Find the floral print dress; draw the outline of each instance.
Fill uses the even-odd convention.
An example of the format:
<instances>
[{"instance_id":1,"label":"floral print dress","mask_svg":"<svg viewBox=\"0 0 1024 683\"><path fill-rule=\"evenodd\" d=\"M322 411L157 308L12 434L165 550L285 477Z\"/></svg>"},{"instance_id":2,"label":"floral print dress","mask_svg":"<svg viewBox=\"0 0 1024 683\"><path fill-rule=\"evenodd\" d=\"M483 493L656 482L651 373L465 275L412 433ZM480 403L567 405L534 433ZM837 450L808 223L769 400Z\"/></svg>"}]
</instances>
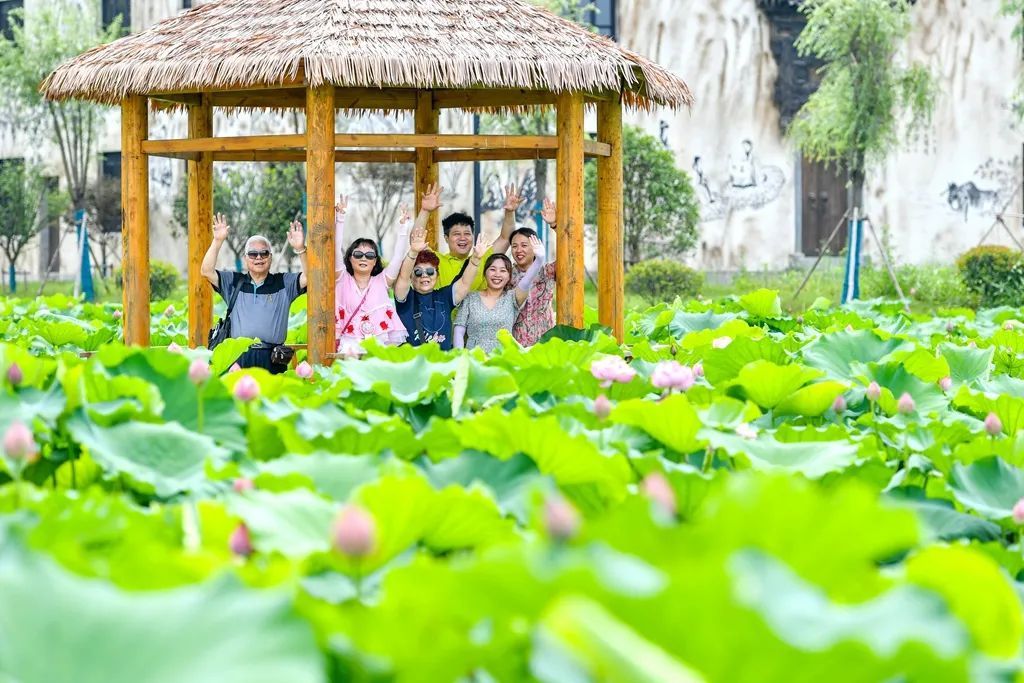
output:
<instances>
[{"instance_id":1,"label":"floral print dress","mask_svg":"<svg viewBox=\"0 0 1024 683\"><path fill-rule=\"evenodd\" d=\"M556 271L555 262L544 265L531 288L528 297L521 308L512 329L512 333L517 342L526 347L533 345L556 323L552 305L556 287ZM512 284L516 287L526 272L515 267L512 272Z\"/></svg>"}]
</instances>

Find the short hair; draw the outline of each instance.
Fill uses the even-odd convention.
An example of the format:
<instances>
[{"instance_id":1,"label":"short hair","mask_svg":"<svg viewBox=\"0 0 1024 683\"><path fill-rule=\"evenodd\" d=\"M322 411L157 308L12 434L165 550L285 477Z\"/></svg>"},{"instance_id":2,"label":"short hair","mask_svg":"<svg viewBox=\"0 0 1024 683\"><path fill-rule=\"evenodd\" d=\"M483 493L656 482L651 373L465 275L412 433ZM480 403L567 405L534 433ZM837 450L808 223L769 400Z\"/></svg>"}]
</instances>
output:
<instances>
[{"instance_id":1,"label":"short hair","mask_svg":"<svg viewBox=\"0 0 1024 683\"><path fill-rule=\"evenodd\" d=\"M435 268L439 268L439 258L436 253L428 249L426 249L419 252L415 260L414 265L427 264L434 266Z\"/></svg>"},{"instance_id":2,"label":"short hair","mask_svg":"<svg viewBox=\"0 0 1024 683\"><path fill-rule=\"evenodd\" d=\"M383 272L383 268L380 250L375 241L369 238L356 238L350 245L346 251L344 257L344 266L349 275L355 275L351 263L352 254L359 245L369 245L377 255L371 272L371 276L375 276Z\"/></svg>"},{"instance_id":3,"label":"short hair","mask_svg":"<svg viewBox=\"0 0 1024 683\"><path fill-rule=\"evenodd\" d=\"M513 231L510 235L509 239L510 241L517 236L520 235L526 236L527 238L532 237L540 238L534 229L527 227L520 227Z\"/></svg>"},{"instance_id":4,"label":"short hair","mask_svg":"<svg viewBox=\"0 0 1024 683\"><path fill-rule=\"evenodd\" d=\"M244 252L248 252L254 243L261 242L265 244L267 249L273 252L273 248L269 239L261 235L253 235L248 238L245 244Z\"/></svg>"},{"instance_id":5,"label":"short hair","mask_svg":"<svg viewBox=\"0 0 1024 683\"><path fill-rule=\"evenodd\" d=\"M442 222L443 232L446 238L447 238L450 232L451 228L457 225L468 225L471 229L475 231L475 224L473 218L465 213L455 212L444 218Z\"/></svg>"},{"instance_id":6,"label":"short hair","mask_svg":"<svg viewBox=\"0 0 1024 683\"><path fill-rule=\"evenodd\" d=\"M512 288L512 281L511 277L513 272L513 267L511 259L506 255L502 253L494 253L486 259L483 268L483 272L486 273L487 269L497 261L499 260L503 261L509 274L509 279L504 288L504 292Z\"/></svg>"}]
</instances>

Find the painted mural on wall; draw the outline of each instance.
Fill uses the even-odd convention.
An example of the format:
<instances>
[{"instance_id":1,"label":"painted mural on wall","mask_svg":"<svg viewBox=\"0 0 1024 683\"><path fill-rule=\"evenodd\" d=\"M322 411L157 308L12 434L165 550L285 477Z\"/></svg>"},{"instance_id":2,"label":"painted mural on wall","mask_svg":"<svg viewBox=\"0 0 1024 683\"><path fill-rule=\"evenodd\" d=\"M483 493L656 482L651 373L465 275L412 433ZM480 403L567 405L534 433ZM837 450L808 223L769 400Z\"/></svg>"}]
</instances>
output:
<instances>
[{"instance_id":1,"label":"painted mural on wall","mask_svg":"<svg viewBox=\"0 0 1024 683\"><path fill-rule=\"evenodd\" d=\"M976 168L969 178L959 182L950 182L942 194L950 210L962 215L965 223L973 216L992 217L999 213L1019 189L1019 176L1021 165L1020 155L1009 159L999 159L991 158Z\"/></svg>"},{"instance_id":2,"label":"painted mural on wall","mask_svg":"<svg viewBox=\"0 0 1024 683\"><path fill-rule=\"evenodd\" d=\"M708 164L703 156L695 156L692 166L696 193L701 206L701 222L707 222L723 219L733 211L741 209L759 209L778 199L787 179L781 167L760 162L755 152L753 142L747 138L741 142L739 154L728 154L724 166L717 166L713 159Z\"/></svg>"}]
</instances>

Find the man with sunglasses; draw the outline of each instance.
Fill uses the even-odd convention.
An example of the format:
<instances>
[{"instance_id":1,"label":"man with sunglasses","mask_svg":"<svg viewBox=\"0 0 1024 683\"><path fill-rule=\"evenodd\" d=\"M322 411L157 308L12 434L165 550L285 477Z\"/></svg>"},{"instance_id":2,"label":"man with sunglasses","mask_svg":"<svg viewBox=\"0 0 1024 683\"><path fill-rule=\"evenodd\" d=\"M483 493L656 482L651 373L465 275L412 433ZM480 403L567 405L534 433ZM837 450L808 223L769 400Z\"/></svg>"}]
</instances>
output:
<instances>
[{"instance_id":1,"label":"man with sunglasses","mask_svg":"<svg viewBox=\"0 0 1024 683\"><path fill-rule=\"evenodd\" d=\"M216 270L217 259L230 230L225 217L218 213L213 224L213 240L203 259L201 273L226 302L234 301L230 316L231 337L255 338L261 340L237 360L240 367L262 367L274 374L284 372L288 365L272 362L272 350L286 341L290 306L294 299L306 292L307 259L301 222L293 222L288 232L288 243L300 258L302 269L300 273L270 273L273 254L269 239L259 235L251 236L246 243L244 253L246 273Z\"/></svg>"}]
</instances>

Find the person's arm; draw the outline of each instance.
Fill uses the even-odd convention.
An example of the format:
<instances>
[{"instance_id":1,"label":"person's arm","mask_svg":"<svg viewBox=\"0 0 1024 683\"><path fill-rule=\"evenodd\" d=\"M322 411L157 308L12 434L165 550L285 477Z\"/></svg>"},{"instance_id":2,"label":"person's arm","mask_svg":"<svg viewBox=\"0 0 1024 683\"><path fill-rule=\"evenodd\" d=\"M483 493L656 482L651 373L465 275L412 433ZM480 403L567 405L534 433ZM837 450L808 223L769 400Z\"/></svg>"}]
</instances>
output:
<instances>
[{"instance_id":1,"label":"person's arm","mask_svg":"<svg viewBox=\"0 0 1024 683\"><path fill-rule=\"evenodd\" d=\"M390 253L391 257L384 271L388 286L395 285L404 261L409 259L404 257L406 252L410 245L410 230L411 224L409 212L407 207L402 207L399 222L395 229L395 236Z\"/></svg>"},{"instance_id":2,"label":"person's arm","mask_svg":"<svg viewBox=\"0 0 1024 683\"><path fill-rule=\"evenodd\" d=\"M347 198L343 195L339 195L339 199L336 205L335 222L335 267L336 275L346 271L344 260L344 256L347 250L344 240L345 215L347 208Z\"/></svg>"},{"instance_id":3,"label":"person's arm","mask_svg":"<svg viewBox=\"0 0 1024 683\"><path fill-rule=\"evenodd\" d=\"M522 194L516 189L515 185L509 185L505 190L505 195L504 214L499 237L493 244L494 253L504 253L509 249L511 234L515 229L515 217L516 211L524 200Z\"/></svg>"},{"instance_id":4,"label":"person's arm","mask_svg":"<svg viewBox=\"0 0 1024 683\"><path fill-rule=\"evenodd\" d=\"M298 284L299 290L305 289L307 285L308 262L305 244L303 227L300 221L293 221L290 225L287 236L287 241L292 248L295 254L299 256L301 265L301 269L298 280Z\"/></svg>"},{"instance_id":5,"label":"person's arm","mask_svg":"<svg viewBox=\"0 0 1024 683\"><path fill-rule=\"evenodd\" d=\"M469 320L468 302L464 302L457 310L456 319L453 326L453 348L465 348L466 332Z\"/></svg>"},{"instance_id":6,"label":"person's arm","mask_svg":"<svg viewBox=\"0 0 1024 683\"><path fill-rule=\"evenodd\" d=\"M453 348L460 349L465 349L465 342L466 326L456 324L454 328L453 344Z\"/></svg>"},{"instance_id":7,"label":"person's arm","mask_svg":"<svg viewBox=\"0 0 1024 683\"><path fill-rule=\"evenodd\" d=\"M530 240L535 258L514 290L517 304L519 307L526 301L533 283L544 266L544 246L537 237L531 236Z\"/></svg>"},{"instance_id":8,"label":"person's arm","mask_svg":"<svg viewBox=\"0 0 1024 683\"><path fill-rule=\"evenodd\" d=\"M400 271L394 283L394 296L396 302L404 302L409 294L411 286L411 279L416 259L419 253L426 248L426 228L417 221L416 225L411 233L408 252L401 257Z\"/></svg>"},{"instance_id":9,"label":"person's arm","mask_svg":"<svg viewBox=\"0 0 1024 683\"><path fill-rule=\"evenodd\" d=\"M214 219L212 229L213 234L211 244L204 256L201 265L201 274L215 287L219 287L219 278L216 271L216 265L220 250L228 236L230 228L222 214L217 214Z\"/></svg>"},{"instance_id":10,"label":"person's arm","mask_svg":"<svg viewBox=\"0 0 1024 683\"><path fill-rule=\"evenodd\" d=\"M554 202L548 198L545 198L543 204L541 215L544 221L552 231L557 233L557 219L556 206ZM547 277L555 278L556 274L555 261L544 265L544 271Z\"/></svg>"},{"instance_id":11,"label":"person's arm","mask_svg":"<svg viewBox=\"0 0 1024 683\"><path fill-rule=\"evenodd\" d=\"M487 241L482 235L478 235L474 250L465 264L459 278L453 284L453 301L455 305L459 305L470 292L480 266L482 260L489 248Z\"/></svg>"}]
</instances>

